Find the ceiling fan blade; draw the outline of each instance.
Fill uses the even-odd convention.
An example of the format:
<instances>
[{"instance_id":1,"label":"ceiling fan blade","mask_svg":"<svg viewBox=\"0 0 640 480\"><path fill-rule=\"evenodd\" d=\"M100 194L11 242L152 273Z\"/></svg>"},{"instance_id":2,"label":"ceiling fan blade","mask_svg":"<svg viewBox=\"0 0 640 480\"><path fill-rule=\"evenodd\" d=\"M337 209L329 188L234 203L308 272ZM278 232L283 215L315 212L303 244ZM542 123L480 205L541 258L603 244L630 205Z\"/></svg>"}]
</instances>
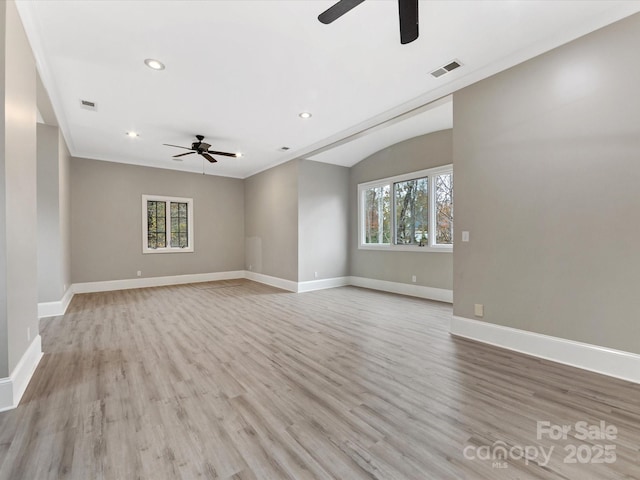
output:
<instances>
[{"instance_id":1,"label":"ceiling fan blade","mask_svg":"<svg viewBox=\"0 0 640 480\"><path fill-rule=\"evenodd\" d=\"M181 157L187 155L189 155L195 153L195 152L191 151L193 152L187 152L182 154L174 155L173 158Z\"/></svg>"},{"instance_id":2,"label":"ceiling fan blade","mask_svg":"<svg viewBox=\"0 0 640 480\"><path fill-rule=\"evenodd\" d=\"M232 157L236 157L238 156L234 153L223 152L217 151L208 150L207 153L217 155Z\"/></svg>"},{"instance_id":3,"label":"ceiling fan blade","mask_svg":"<svg viewBox=\"0 0 640 480\"><path fill-rule=\"evenodd\" d=\"M213 163L217 163L217 160L206 153L204 153L200 154L210 162Z\"/></svg>"},{"instance_id":4,"label":"ceiling fan blade","mask_svg":"<svg viewBox=\"0 0 640 480\"><path fill-rule=\"evenodd\" d=\"M343 15L363 2L365 0L340 0L335 4L325 11L318 16L319 21L324 24L329 24L339 18Z\"/></svg>"},{"instance_id":5,"label":"ceiling fan blade","mask_svg":"<svg viewBox=\"0 0 640 480\"><path fill-rule=\"evenodd\" d=\"M419 34L418 27L418 0L398 0L399 11L400 29L401 44L407 44L417 39Z\"/></svg>"},{"instance_id":6,"label":"ceiling fan blade","mask_svg":"<svg viewBox=\"0 0 640 480\"><path fill-rule=\"evenodd\" d=\"M169 146L179 148L190 150L192 150L191 148L175 145L168 144L164 144L162 145Z\"/></svg>"}]
</instances>

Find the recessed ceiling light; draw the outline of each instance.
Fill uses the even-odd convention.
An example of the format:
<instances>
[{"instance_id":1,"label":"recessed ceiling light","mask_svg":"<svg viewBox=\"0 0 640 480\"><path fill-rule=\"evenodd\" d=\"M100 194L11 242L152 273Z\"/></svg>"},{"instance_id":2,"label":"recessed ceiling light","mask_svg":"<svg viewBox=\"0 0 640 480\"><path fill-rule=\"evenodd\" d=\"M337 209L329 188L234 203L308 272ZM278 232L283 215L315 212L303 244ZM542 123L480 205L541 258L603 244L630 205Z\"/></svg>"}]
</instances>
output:
<instances>
[{"instance_id":1,"label":"recessed ceiling light","mask_svg":"<svg viewBox=\"0 0 640 480\"><path fill-rule=\"evenodd\" d=\"M303 112L299 114L299 118L300 117L304 119L307 119L312 117L312 114L308 112Z\"/></svg>"},{"instance_id":2,"label":"recessed ceiling light","mask_svg":"<svg viewBox=\"0 0 640 480\"><path fill-rule=\"evenodd\" d=\"M156 70L163 70L165 69L165 65L163 63L158 60L154 59L145 59L144 62L149 68Z\"/></svg>"},{"instance_id":3,"label":"recessed ceiling light","mask_svg":"<svg viewBox=\"0 0 640 480\"><path fill-rule=\"evenodd\" d=\"M126 135L133 138L138 137L139 137L139 135L138 133L133 131L128 131L130 132L126 132Z\"/></svg>"}]
</instances>

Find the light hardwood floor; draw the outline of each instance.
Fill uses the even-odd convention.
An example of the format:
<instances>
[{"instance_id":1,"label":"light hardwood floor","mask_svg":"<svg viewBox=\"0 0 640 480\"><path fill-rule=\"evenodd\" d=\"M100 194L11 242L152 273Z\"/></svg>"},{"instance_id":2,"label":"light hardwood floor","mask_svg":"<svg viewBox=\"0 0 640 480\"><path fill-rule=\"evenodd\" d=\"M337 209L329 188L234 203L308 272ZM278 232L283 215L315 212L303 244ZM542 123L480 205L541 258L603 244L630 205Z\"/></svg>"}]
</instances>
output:
<instances>
[{"instance_id":1,"label":"light hardwood floor","mask_svg":"<svg viewBox=\"0 0 640 480\"><path fill-rule=\"evenodd\" d=\"M299 294L289 293L244 280L92 294L76 295L65 316L41 321L44 356L18 409L0 414L0 479L127 479L381 479L640 479L640 386L456 338L448 334L450 305L349 287ZM536 439L536 421L575 426L580 420L592 425L603 421L618 428L615 440L577 440L573 428L566 440ZM598 445L615 445L615 463L564 463L570 445L582 446L580 460L597 454ZM506 462L465 458L503 444L512 451ZM541 455L532 460L518 459L519 448L555 448L546 466Z\"/></svg>"}]
</instances>

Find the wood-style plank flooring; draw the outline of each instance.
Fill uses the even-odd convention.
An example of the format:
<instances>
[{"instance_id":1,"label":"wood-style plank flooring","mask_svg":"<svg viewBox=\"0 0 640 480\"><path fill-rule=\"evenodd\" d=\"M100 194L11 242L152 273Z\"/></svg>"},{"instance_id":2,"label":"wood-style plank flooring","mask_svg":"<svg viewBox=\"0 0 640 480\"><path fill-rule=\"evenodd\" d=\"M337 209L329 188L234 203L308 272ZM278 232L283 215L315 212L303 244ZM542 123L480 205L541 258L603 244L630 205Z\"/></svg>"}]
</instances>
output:
<instances>
[{"instance_id":1,"label":"wood-style plank flooring","mask_svg":"<svg viewBox=\"0 0 640 480\"><path fill-rule=\"evenodd\" d=\"M119 479L277 479L381 479L640 479L640 386L452 337L449 333L450 305L349 287L295 294L243 280L80 295L75 296L66 315L41 321L44 355L18 409L0 414L0 479ZM536 439L536 421L573 426L581 420L592 426L602 421L617 428L615 440L578 440L573 428L566 440ZM615 462L603 463L598 447L609 443L615 447ZM508 452L506 460L478 459L488 452L498 453L500 445ZM564 463L572 447L581 451L575 463ZM547 465L542 454L533 455L541 447L553 450ZM529 459L520 454L526 446Z\"/></svg>"}]
</instances>

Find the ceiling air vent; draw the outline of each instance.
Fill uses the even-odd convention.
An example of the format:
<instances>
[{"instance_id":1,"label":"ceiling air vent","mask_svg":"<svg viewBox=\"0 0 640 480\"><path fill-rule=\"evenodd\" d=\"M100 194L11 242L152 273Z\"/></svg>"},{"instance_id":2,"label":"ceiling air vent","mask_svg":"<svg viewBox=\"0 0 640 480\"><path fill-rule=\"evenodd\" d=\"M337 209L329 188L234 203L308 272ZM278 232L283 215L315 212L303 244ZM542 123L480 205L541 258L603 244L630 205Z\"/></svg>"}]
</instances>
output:
<instances>
[{"instance_id":1,"label":"ceiling air vent","mask_svg":"<svg viewBox=\"0 0 640 480\"><path fill-rule=\"evenodd\" d=\"M455 60L454 60L449 63L431 72L431 75L436 78L440 77L458 68L462 65L459 61Z\"/></svg>"},{"instance_id":2,"label":"ceiling air vent","mask_svg":"<svg viewBox=\"0 0 640 480\"><path fill-rule=\"evenodd\" d=\"M81 108L88 109L86 110L96 111L97 109L96 103L91 101L85 100L80 100Z\"/></svg>"}]
</instances>

